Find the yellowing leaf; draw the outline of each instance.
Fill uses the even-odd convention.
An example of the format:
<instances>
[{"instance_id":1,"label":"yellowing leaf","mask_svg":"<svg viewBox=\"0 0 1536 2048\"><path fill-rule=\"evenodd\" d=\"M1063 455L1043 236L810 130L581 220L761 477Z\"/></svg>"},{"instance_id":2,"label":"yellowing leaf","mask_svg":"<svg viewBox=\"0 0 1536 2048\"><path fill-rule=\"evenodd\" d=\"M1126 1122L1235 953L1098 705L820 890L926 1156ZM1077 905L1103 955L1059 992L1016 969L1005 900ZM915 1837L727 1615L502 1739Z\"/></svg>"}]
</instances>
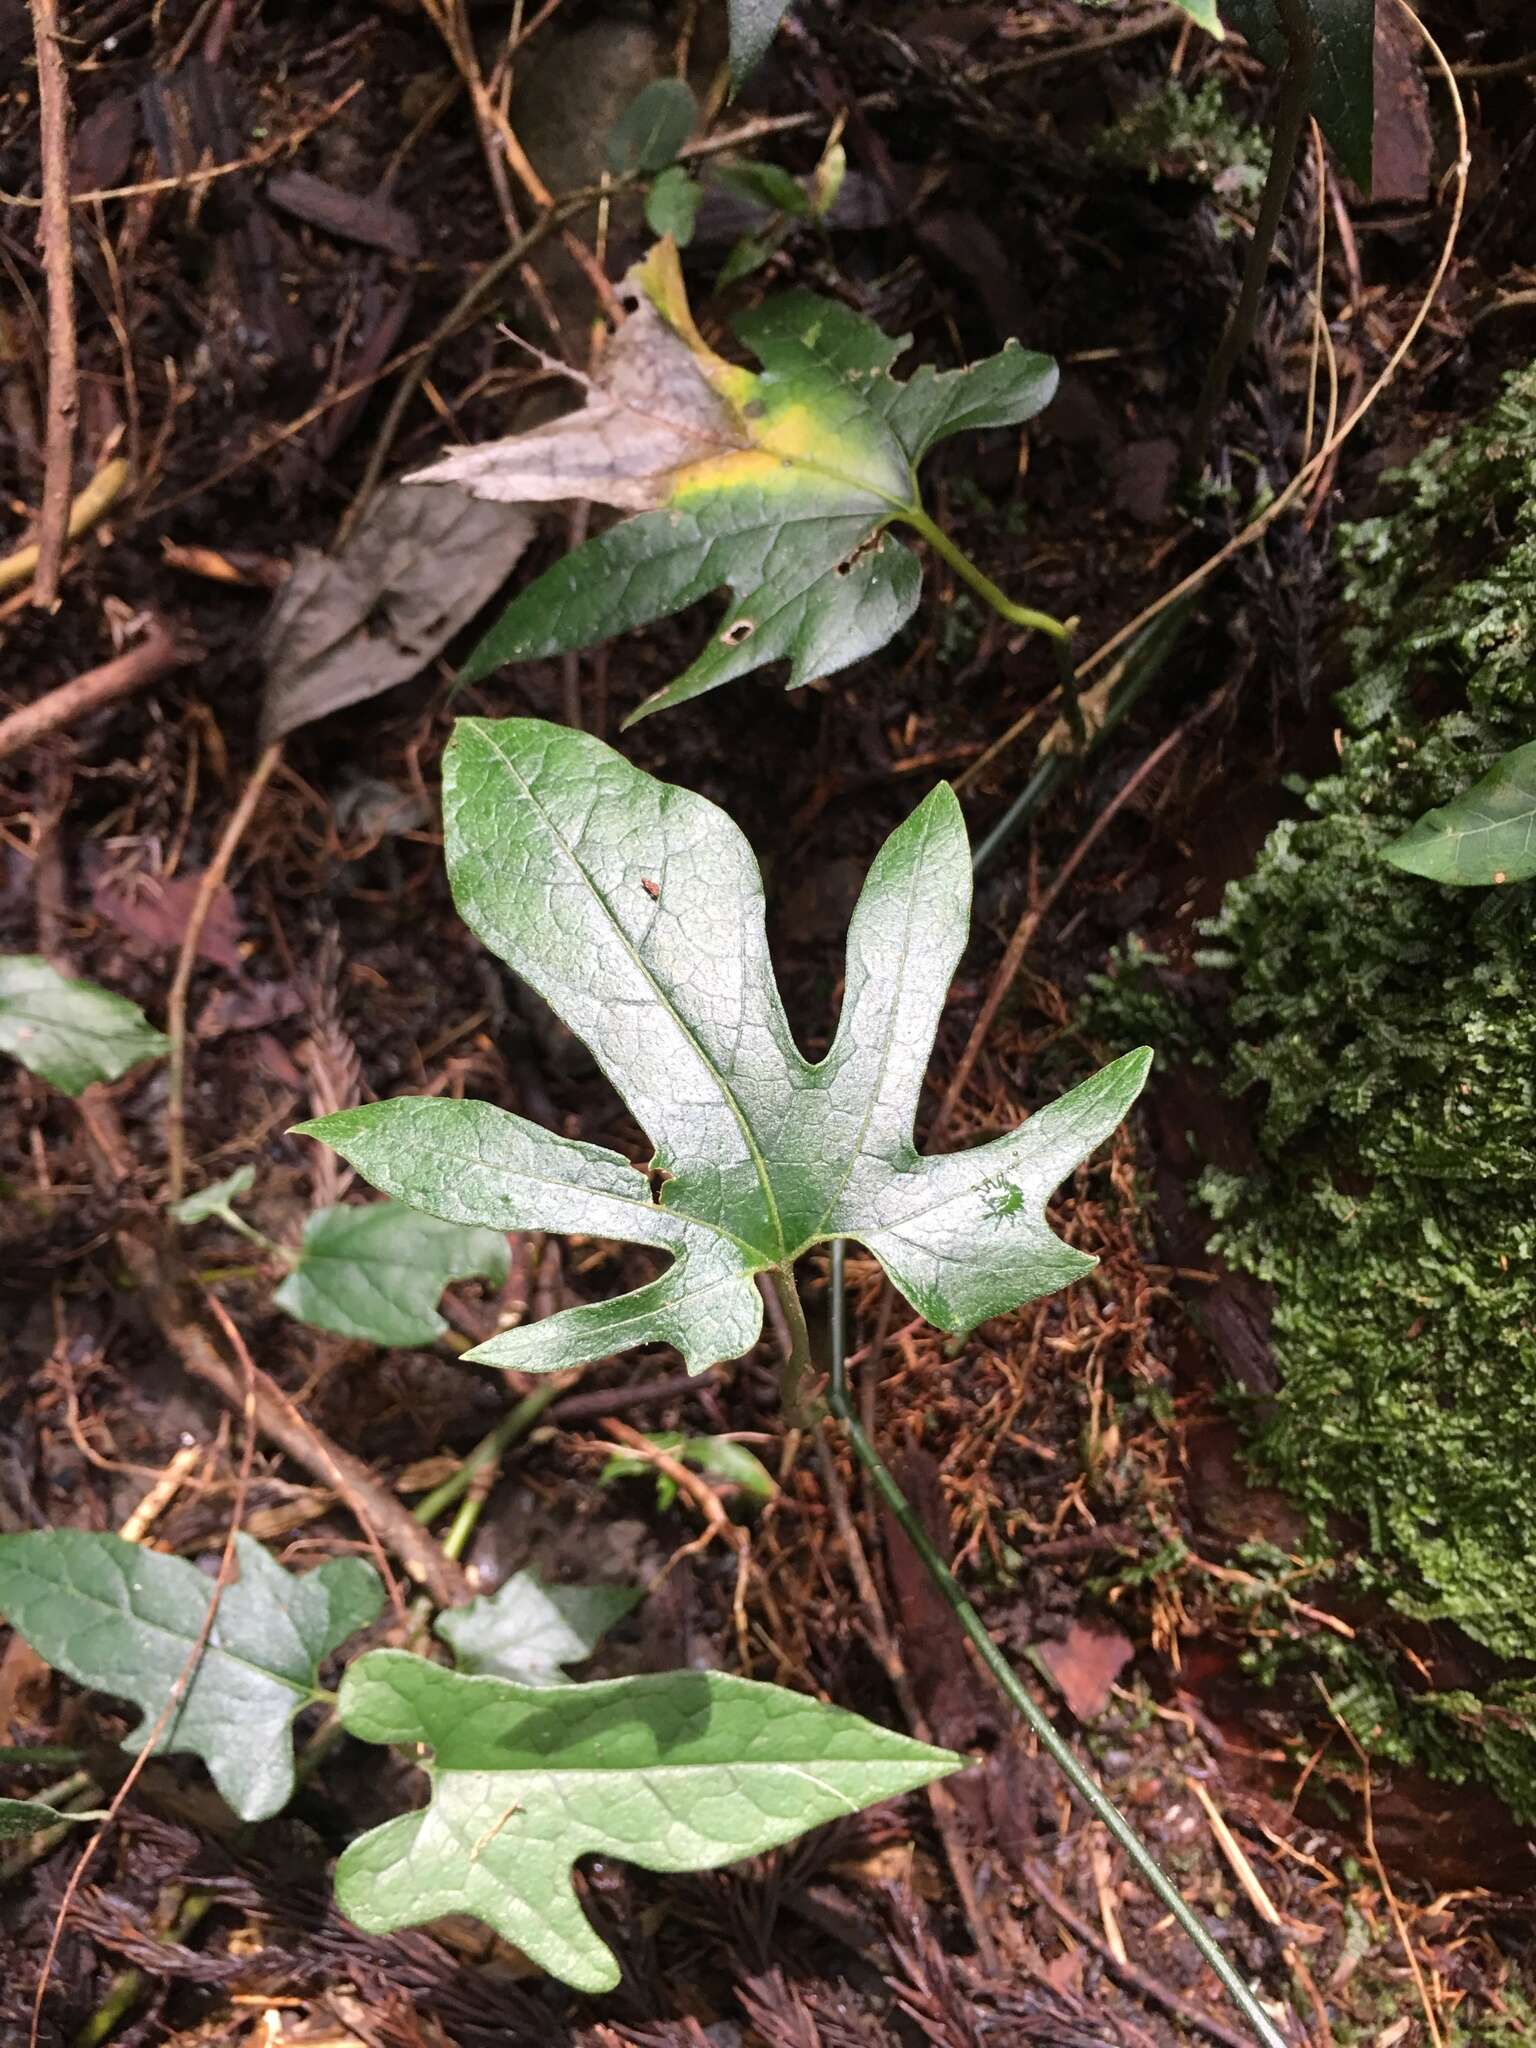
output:
<instances>
[{"instance_id":1,"label":"yellowing leaf","mask_svg":"<svg viewBox=\"0 0 1536 2048\"><path fill-rule=\"evenodd\" d=\"M416 481L453 483L488 498L586 498L636 512L555 565L518 596L470 656L462 680L476 680L506 661L568 651L668 615L726 586L736 598L701 657L636 715L685 700L775 661L789 662L791 687L846 666L884 645L915 610L922 586L919 562L887 529L902 522L933 538L917 485L916 467L936 441L959 431L1018 424L1043 408L1057 388L1054 362L1013 345L982 363L944 374L925 367L904 384L890 374L905 345L842 305L801 292L770 302L739 320L738 331L764 367L758 372L730 364L706 347L688 309L675 247L663 240L626 281L636 307L620 330L582 410L524 435L457 454L417 474Z\"/></svg>"}]
</instances>

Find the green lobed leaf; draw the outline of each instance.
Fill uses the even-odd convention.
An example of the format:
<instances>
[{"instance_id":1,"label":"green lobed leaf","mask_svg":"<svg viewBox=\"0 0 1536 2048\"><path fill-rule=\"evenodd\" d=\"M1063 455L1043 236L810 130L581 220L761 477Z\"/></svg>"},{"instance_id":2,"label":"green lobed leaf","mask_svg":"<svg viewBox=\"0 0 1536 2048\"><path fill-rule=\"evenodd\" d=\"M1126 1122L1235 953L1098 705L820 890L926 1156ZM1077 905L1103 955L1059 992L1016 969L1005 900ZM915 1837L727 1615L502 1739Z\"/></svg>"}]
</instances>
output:
<instances>
[{"instance_id":1,"label":"green lobed leaf","mask_svg":"<svg viewBox=\"0 0 1536 2048\"><path fill-rule=\"evenodd\" d=\"M297 1263L273 1295L274 1302L294 1318L317 1328L391 1347L430 1344L448 1328L436 1307L444 1289L453 1280L478 1277L498 1286L507 1278L509 1254L505 1236L494 1230L469 1227L392 1202L340 1206L318 1210L307 1219Z\"/></svg>"},{"instance_id":2,"label":"green lobed leaf","mask_svg":"<svg viewBox=\"0 0 1536 2048\"><path fill-rule=\"evenodd\" d=\"M244 1820L259 1820L279 1811L294 1790L291 1721L317 1695L319 1666L329 1653L378 1616L383 1590L372 1568L357 1558L332 1559L302 1577L288 1574L253 1539L236 1535L239 1578L223 1590L211 1632L184 1693L156 1743L157 1753L191 1753L204 1759L223 1798ZM64 1529L0 1535L0 1613L46 1662L82 1685L136 1703L144 1718L123 1745L133 1754L142 1748L189 1666L213 1595L214 1582L190 1563L105 1534Z\"/></svg>"},{"instance_id":3,"label":"green lobed leaf","mask_svg":"<svg viewBox=\"0 0 1536 2048\"><path fill-rule=\"evenodd\" d=\"M698 117L698 106L691 88L680 78L662 78L644 87L622 112L610 132L607 147L608 166L617 173L656 173L672 163L692 133Z\"/></svg>"},{"instance_id":4,"label":"green lobed leaf","mask_svg":"<svg viewBox=\"0 0 1536 2048\"><path fill-rule=\"evenodd\" d=\"M982 363L944 374L927 367L902 384L890 372L907 344L837 303L798 291L742 316L737 329L764 366L760 374L726 363L703 345L688 313L674 248L661 242L627 282L641 303L620 329L583 410L525 434L446 457L411 480L454 484L488 497L586 497L636 512L561 560L520 593L469 656L460 681L476 681L503 663L569 651L666 616L727 587L735 597L697 661L632 715L645 716L782 660L792 688L847 666L886 644L917 608L922 574L918 560L890 531L893 522L923 519L915 465L950 433L1021 424L1048 404L1058 383L1055 363L1014 343Z\"/></svg>"},{"instance_id":5,"label":"green lobed leaf","mask_svg":"<svg viewBox=\"0 0 1536 2048\"><path fill-rule=\"evenodd\" d=\"M719 1673L673 1672L546 1690L446 1670L403 1652L371 1651L348 1667L340 1692L339 1717L352 1734L371 1743L424 1744L432 1750L430 1805L373 1830L346 1849L335 1871L340 1909L362 1930L378 1934L458 1911L481 1919L545 1970L585 1993L611 1990L620 1978L615 1958L587 1921L572 1883L571 1865L587 1853L617 1856L659 1873L708 1869L769 1849L818 1825L947 1775L966 1761L787 1690Z\"/></svg>"},{"instance_id":6,"label":"green lobed leaf","mask_svg":"<svg viewBox=\"0 0 1536 2048\"><path fill-rule=\"evenodd\" d=\"M1368 198L1371 190L1373 157L1375 0L1307 0L1317 31L1311 104L1320 126L1350 176ZM1220 0L1228 25L1240 32L1269 68L1279 71L1288 61L1288 45L1275 0Z\"/></svg>"},{"instance_id":7,"label":"green lobed leaf","mask_svg":"<svg viewBox=\"0 0 1536 2048\"><path fill-rule=\"evenodd\" d=\"M5 1798L0 1797L0 1842L36 1834L56 1826L97 1821L107 1818L104 1810L61 1811L37 1800Z\"/></svg>"},{"instance_id":8,"label":"green lobed leaf","mask_svg":"<svg viewBox=\"0 0 1536 2048\"><path fill-rule=\"evenodd\" d=\"M496 1592L439 1615L433 1628L452 1650L457 1668L465 1673L510 1679L529 1687L550 1687L568 1683L562 1666L589 1659L608 1630L641 1600L640 1589L621 1586L545 1585L531 1569L514 1574Z\"/></svg>"},{"instance_id":9,"label":"green lobed leaf","mask_svg":"<svg viewBox=\"0 0 1536 2048\"><path fill-rule=\"evenodd\" d=\"M0 955L0 1050L11 1055L38 1076L67 1094L78 1095L92 1083L116 1079L135 1065L165 1052L170 1041L150 1025L137 1005L90 982L64 977L40 956Z\"/></svg>"},{"instance_id":10,"label":"green lobed leaf","mask_svg":"<svg viewBox=\"0 0 1536 2048\"><path fill-rule=\"evenodd\" d=\"M738 90L763 57L788 9L789 0L727 0L729 28L729 60L733 93Z\"/></svg>"},{"instance_id":11,"label":"green lobed leaf","mask_svg":"<svg viewBox=\"0 0 1536 2048\"><path fill-rule=\"evenodd\" d=\"M1404 834L1382 850L1382 858L1395 867L1430 880L1458 886L1497 885L1536 877L1536 741L1508 751L1479 779L1446 806L1429 810Z\"/></svg>"},{"instance_id":12,"label":"green lobed leaf","mask_svg":"<svg viewBox=\"0 0 1536 2048\"><path fill-rule=\"evenodd\" d=\"M1043 1215L1048 1193L1117 1125L1142 1086L1151 1054L1129 1053L1008 1134L969 1151L922 1158L912 1140L920 1089L942 1008L967 932L971 883L967 834L954 792L941 783L878 853L850 923L842 1016L826 1058L807 1063L789 1033L768 954L761 875L746 839L720 810L695 794L649 777L596 738L539 720L460 720L444 762L445 845L456 904L468 924L586 1043L654 1144L652 1171L667 1176L658 1200L646 1175L612 1151L563 1138L486 1103L423 1098L371 1104L298 1127L329 1143L387 1195L455 1223L584 1233L668 1249L674 1262L656 1281L616 1300L577 1307L491 1339L466 1356L517 1370L547 1371L657 1341L676 1347L694 1372L749 1349L762 1327L756 1276L835 1236L858 1238L922 1315L945 1331L962 1331L1081 1276L1095 1261L1056 1238Z\"/></svg>"},{"instance_id":13,"label":"green lobed leaf","mask_svg":"<svg viewBox=\"0 0 1536 2048\"><path fill-rule=\"evenodd\" d=\"M227 1177L172 1204L169 1212L174 1220L188 1228L218 1215L231 1206L237 1197L249 1191L254 1184L255 1170L250 1164L237 1169Z\"/></svg>"}]
</instances>

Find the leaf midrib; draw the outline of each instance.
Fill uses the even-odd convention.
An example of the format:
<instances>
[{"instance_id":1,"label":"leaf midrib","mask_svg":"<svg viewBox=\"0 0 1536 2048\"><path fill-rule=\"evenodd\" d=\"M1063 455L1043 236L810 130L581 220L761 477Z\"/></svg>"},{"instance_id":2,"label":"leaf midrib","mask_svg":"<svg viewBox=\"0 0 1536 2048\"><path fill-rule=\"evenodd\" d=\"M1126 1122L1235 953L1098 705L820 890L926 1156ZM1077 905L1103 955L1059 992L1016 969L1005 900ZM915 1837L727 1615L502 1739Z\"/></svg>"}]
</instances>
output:
<instances>
[{"instance_id":1,"label":"leaf midrib","mask_svg":"<svg viewBox=\"0 0 1536 2048\"><path fill-rule=\"evenodd\" d=\"M528 802L538 812L554 842L581 876L621 944L654 993L659 1004L694 1049L731 1112L747 1149L773 1223L779 1261L785 1257L784 1233L771 1176L751 1124L728 1083L690 1025L673 1004L618 919L605 896L517 766L492 735L489 724L482 722L479 729L523 791ZM764 1247L754 1247L755 1254L761 1257Z\"/></svg>"}]
</instances>

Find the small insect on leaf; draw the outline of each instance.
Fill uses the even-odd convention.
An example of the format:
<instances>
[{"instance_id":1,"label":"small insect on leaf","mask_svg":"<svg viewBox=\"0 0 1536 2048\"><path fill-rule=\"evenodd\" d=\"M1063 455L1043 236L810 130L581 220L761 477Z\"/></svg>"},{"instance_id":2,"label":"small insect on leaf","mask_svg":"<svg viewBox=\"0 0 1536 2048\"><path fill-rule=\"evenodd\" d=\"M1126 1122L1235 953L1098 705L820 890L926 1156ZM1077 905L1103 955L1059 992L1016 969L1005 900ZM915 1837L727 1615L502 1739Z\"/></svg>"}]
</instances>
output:
<instances>
[{"instance_id":1,"label":"small insect on leaf","mask_svg":"<svg viewBox=\"0 0 1536 2048\"><path fill-rule=\"evenodd\" d=\"M648 877L642 877L642 887L653 900L659 900L660 894L660 885L654 880Z\"/></svg>"}]
</instances>

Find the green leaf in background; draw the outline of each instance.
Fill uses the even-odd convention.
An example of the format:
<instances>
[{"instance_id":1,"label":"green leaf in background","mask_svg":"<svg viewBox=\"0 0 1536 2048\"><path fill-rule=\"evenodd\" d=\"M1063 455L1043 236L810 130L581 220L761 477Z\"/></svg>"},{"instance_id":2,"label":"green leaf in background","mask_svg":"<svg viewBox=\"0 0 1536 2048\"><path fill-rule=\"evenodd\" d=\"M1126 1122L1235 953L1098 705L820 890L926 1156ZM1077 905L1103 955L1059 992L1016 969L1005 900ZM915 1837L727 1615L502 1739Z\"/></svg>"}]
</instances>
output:
<instances>
[{"instance_id":1,"label":"green leaf in background","mask_svg":"<svg viewBox=\"0 0 1536 2048\"><path fill-rule=\"evenodd\" d=\"M680 249L686 247L693 237L702 191L696 180L680 166L673 165L656 178L645 199L645 219L651 231L659 237L670 237Z\"/></svg>"},{"instance_id":2,"label":"green leaf in background","mask_svg":"<svg viewBox=\"0 0 1536 2048\"><path fill-rule=\"evenodd\" d=\"M788 0L727 0L729 25L729 60L733 93L739 90L764 55L788 9Z\"/></svg>"},{"instance_id":3,"label":"green leaf in background","mask_svg":"<svg viewBox=\"0 0 1536 2048\"><path fill-rule=\"evenodd\" d=\"M142 1061L165 1053L169 1040L150 1025L137 1005L92 983L62 976L41 956L0 955L0 1052L8 1053L36 1075L67 1094L78 1095L93 1082L114 1080Z\"/></svg>"},{"instance_id":4,"label":"green leaf in background","mask_svg":"<svg viewBox=\"0 0 1536 2048\"><path fill-rule=\"evenodd\" d=\"M60 1811L40 1801L0 1797L0 1842L35 1834L60 1825L99 1821L106 1818L105 1810Z\"/></svg>"},{"instance_id":5,"label":"green leaf in background","mask_svg":"<svg viewBox=\"0 0 1536 2048\"><path fill-rule=\"evenodd\" d=\"M223 1590L213 1628L185 1692L156 1743L157 1753L189 1753L203 1758L224 1800L245 1820L263 1819L284 1807L294 1788L291 1721L317 1694L317 1673L325 1656L378 1616L383 1588L372 1568L357 1558L332 1559L301 1577L288 1574L253 1540L239 1533L236 1538L239 1578ZM144 1718L123 1746L134 1754L143 1746L189 1665L214 1591L214 1581L190 1563L108 1535L64 1529L0 1535L0 1613L47 1663L84 1686L136 1703Z\"/></svg>"},{"instance_id":6,"label":"green leaf in background","mask_svg":"<svg viewBox=\"0 0 1536 2048\"><path fill-rule=\"evenodd\" d=\"M769 211L780 211L797 218L809 216L813 204L801 182L793 174L772 163L748 161L737 165L720 166L713 174L717 183L753 204Z\"/></svg>"},{"instance_id":7,"label":"green leaf in background","mask_svg":"<svg viewBox=\"0 0 1536 2048\"><path fill-rule=\"evenodd\" d=\"M1008 1134L968 1151L922 1158L912 1142L920 1089L942 1007L967 934L971 879L965 824L953 792L941 783L877 854L850 925L842 1018L824 1061L807 1063L789 1033L768 953L761 874L747 840L714 804L643 773L595 737L539 720L460 720L444 761L445 846L456 903L467 923L586 1043L656 1147L651 1171L666 1176L658 1200L646 1175L613 1151L563 1138L489 1104L426 1097L371 1104L298 1127L334 1147L384 1193L457 1224L582 1233L668 1249L674 1261L658 1279L620 1299L568 1309L479 1345L468 1358L520 1370L548 1371L658 1341L677 1348L693 1371L741 1354L758 1339L762 1307L754 1277L837 1235L861 1240L920 1313L941 1329L958 1332L1076 1279L1095 1263L1054 1236L1043 1215L1047 1195L1119 1122L1142 1086L1151 1054L1129 1053Z\"/></svg>"},{"instance_id":8,"label":"green leaf in background","mask_svg":"<svg viewBox=\"0 0 1536 2048\"><path fill-rule=\"evenodd\" d=\"M237 1169L224 1179L185 1197L171 1206L170 1213L174 1220L189 1227L220 1215L232 1206L235 1199L250 1190L254 1183L255 1168L247 1165Z\"/></svg>"},{"instance_id":9,"label":"green leaf in background","mask_svg":"<svg viewBox=\"0 0 1536 2048\"><path fill-rule=\"evenodd\" d=\"M1318 30L1312 93L1312 111L1349 175L1368 198L1371 190L1373 161L1375 0L1306 0ZM1268 68L1278 71L1288 62L1288 46L1275 0L1220 0L1227 25L1241 33Z\"/></svg>"},{"instance_id":10,"label":"green leaf in background","mask_svg":"<svg viewBox=\"0 0 1536 2048\"><path fill-rule=\"evenodd\" d=\"M545 1585L532 1570L518 1572L494 1593L438 1616L434 1631L451 1647L457 1668L464 1673L509 1679L529 1687L550 1687L568 1683L563 1666L584 1661L594 1653L605 1633L641 1600L641 1591L632 1587Z\"/></svg>"},{"instance_id":11,"label":"green leaf in background","mask_svg":"<svg viewBox=\"0 0 1536 2048\"><path fill-rule=\"evenodd\" d=\"M838 303L795 292L741 316L737 330L764 366L760 374L732 365L706 348L689 313L674 246L662 241L626 281L639 304L615 335L582 410L521 435L447 456L411 480L449 484L495 499L587 499L636 512L561 560L518 595L468 658L460 681L478 680L503 663L568 651L667 616L727 586L736 597L705 650L680 678L651 697L634 717L676 704L775 662L788 662L790 688L842 668L885 645L917 608L923 576L917 558L887 531L897 521L931 534L915 471L933 445L952 433L1022 423L1046 406L1058 385L1055 363L1015 344L971 367L941 374L926 366L903 384L889 373L907 345Z\"/></svg>"},{"instance_id":12,"label":"green leaf in background","mask_svg":"<svg viewBox=\"0 0 1536 2048\"><path fill-rule=\"evenodd\" d=\"M509 1254L505 1236L491 1229L467 1228L392 1202L339 1206L316 1211L306 1222L301 1250L292 1271L274 1293L274 1302L294 1318L320 1329L397 1348L434 1342L448 1327L436 1308L445 1287L453 1280L478 1277L498 1287L507 1277Z\"/></svg>"},{"instance_id":13,"label":"green leaf in background","mask_svg":"<svg viewBox=\"0 0 1536 2048\"><path fill-rule=\"evenodd\" d=\"M1445 807L1430 810L1382 853L1383 859L1406 872L1440 883L1463 886L1493 885L1526 880L1536 875L1536 741L1506 753L1487 773Z\"/></svg>"},{"instance_id":14,"label":"green leaf in background","mask_svg":"<svg viewBox=\"0 0 1536 2048\"><path fill-rule=\"evenodd\" d=\"M614 123L607 144L607 160L613 172L653 174L672 164L693 131L698 118L698 106L690 87L678 78L663 78L645 86Z\"/></svg>"},{"instance_id":15,"label":"green leaf in background","mask_svg":"<svg viewBox=\"0 0 1536 2048\"><path fill-rule=\"evenodd\" d=\"M350 1666L341 1685L339 1714L350 1733L368 1742L427 1745L433 1752L430 1805L377 1828L347 1848L336 1869L337 1903L355 1926L379 1934L456 1912L485 1921L538 1965L584 1993L611 1990L620 1979L616 1960L586 1919L571 1880L571 1865L584 1854L614 1855L659 1873L712 1869L794 1838L810 1828L947 1775L966 1761L790 1691L723 1674L680 1671L546 1690L454 1672L399 1651L371 1651Z\"/></svg>"},{"instance_id":16,"label":"green leaf in background","mask_svg":"<svg viewBox=\"0 0 1536 2048\"><path fill-rule=\"evenodd\" d=\"M1176 4L1202 28L1219 39L1224 38L1225 31L1217 13L1216 0L1174 0Z\"/></svg>"},{"instance_id":17,"label":"green leaf in background","mask_svg":"<svg viewBox=\"0 0 1536 2048\"><path fill-rule=\"evenodd\" d=\"M772 1500L779 1488L769 1472L747 1446L725 1436L686 1436L680 1432L646 1433L646 1442L700 1471L736 1487L754 1500ZM664 1512L672 1506L678 1494L678 1481L639 1454L621 1451L608 1458L599 1475L599 1483L605 1485L619 1479L654 1476L658 1507Z\"/></svg>"}]
</instances>

